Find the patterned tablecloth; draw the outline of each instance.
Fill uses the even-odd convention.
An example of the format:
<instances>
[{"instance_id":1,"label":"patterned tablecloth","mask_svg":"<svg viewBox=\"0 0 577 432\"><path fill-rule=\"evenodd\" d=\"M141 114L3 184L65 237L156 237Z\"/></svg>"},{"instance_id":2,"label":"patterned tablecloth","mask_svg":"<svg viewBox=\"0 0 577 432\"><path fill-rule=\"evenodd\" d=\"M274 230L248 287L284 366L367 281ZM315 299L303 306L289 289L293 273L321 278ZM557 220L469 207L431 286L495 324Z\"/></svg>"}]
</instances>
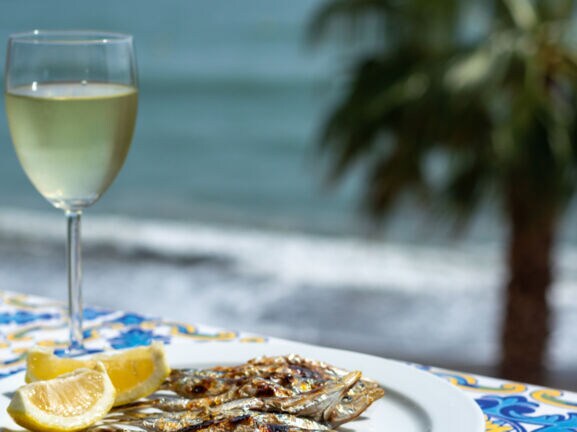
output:
<instances>
[{"instance_id":1,"label":"patterned tablecloth","mask_svg":"<svg viewBox=\"0 0 577 432\"><path fill-rule=\"evenodd\" d=\"M505 381L497 379L445 370L428 366L415 365L450 382L476 401L486 415L486 431L495 432L519 431L560 432L577 432L577 394L570 392ZM87 351L96 352L111 348L117 349L148 344L156 340L171 344L219 341L224 342L228 341L275 344L280 340L270 338L153 318L133 313L93 308L87 308L84 313L85 321L84 337ZM34 344L49 346L62 350L68 338L64 322L65 310L61 303L42 298L0 291L0 379L24 370L26 350Z\"/></svg>"}]
</instances>

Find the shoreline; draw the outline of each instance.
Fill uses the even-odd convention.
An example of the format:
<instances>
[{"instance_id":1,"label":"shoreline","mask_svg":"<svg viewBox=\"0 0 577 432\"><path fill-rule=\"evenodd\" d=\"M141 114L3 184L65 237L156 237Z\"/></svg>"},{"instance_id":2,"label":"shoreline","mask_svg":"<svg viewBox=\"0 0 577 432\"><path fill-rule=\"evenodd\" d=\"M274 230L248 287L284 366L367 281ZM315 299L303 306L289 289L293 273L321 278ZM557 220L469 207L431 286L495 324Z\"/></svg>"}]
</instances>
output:
<instances>
[{"instance_id":1,"label":"shoreline","mask_svg":"<svg viewBox=\"0 0 577 432\"><path fill-rule=\"evenodd\" d=\"M168 224L157 225L135 220L122 232L117 219L92 219L84 250L84 296L86 305L130 311L193 324L200 323L212 326L350 350L443 368L492 376L496 375L501 292L496 273L489 277L481 273L495 273L496 260L476 257L477 270L469 263L474 259L465 251L391 244L365 247L354 241L306 236L263 233L255 229L242 231L195 225L187 232ZM16 231L4 226L10 218L0 218L0 277L6 290L65 300L64 234L59 218L21 219ZM577 390L577 370L571 361L577 354L572 335L577 322L577 309L569 276L567 282L554 291L553 302L557 314L552 335L549 386ZM157 302L160 291L165 301Z\"/></svg>"}]
</instances>

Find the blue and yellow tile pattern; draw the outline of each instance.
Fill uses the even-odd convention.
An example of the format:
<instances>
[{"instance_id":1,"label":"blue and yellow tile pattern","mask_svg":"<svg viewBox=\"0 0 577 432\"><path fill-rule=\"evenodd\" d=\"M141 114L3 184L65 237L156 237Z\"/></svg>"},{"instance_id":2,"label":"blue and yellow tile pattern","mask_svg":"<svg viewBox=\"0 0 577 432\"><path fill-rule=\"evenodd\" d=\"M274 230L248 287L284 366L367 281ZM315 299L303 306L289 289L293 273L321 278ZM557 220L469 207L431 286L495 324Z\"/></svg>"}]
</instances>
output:
<instances>
[{"instance_id":1,"label":"blue and yellow tile pattern","mask_svg":"<svg viewBox=\"0 0 577 432\"><path fill-rule=\"evenodd\" d=\"M577 394L568 392L462 373L424 366L416 366L448 381L476 401L485 414L486 432L577 432ZM152 318L133 313L93 308L86 308L84 312L84 327L85 347L88 352L96 352L111 348L118 349L148 344L156 340L171 344L180 341L217 342L238 341L250 343L275 343L263 337ZM62 304L42 298L0 291L0 379L23 370L26 352L29 347L36 344L50 346L59 351L66 346L67 336L65 321L65 310Z\"/></svg>"}]
</instances>

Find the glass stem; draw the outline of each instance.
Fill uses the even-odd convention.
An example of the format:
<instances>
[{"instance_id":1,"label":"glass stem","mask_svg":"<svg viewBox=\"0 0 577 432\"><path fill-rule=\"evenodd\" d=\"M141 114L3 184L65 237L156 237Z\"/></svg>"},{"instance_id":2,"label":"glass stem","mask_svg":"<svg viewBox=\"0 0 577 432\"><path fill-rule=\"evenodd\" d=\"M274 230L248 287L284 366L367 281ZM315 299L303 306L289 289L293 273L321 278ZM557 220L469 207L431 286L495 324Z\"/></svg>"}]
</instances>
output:
<instances>
[{"instance_id":1,"label":"glass stem","mask_svg":"<svg viewBox=\"0 0 577 432\"><path fill-rule=\"evenodd\" d=\"M67 221L67 248L66 252L67 258L68 289L69 303L69 342L68 353L78 352L83 350L83 340L82 323L83 319L82 298L82 276L81 245L80 232L82 210L65 210Z\"/></svg>"}]
</instances>

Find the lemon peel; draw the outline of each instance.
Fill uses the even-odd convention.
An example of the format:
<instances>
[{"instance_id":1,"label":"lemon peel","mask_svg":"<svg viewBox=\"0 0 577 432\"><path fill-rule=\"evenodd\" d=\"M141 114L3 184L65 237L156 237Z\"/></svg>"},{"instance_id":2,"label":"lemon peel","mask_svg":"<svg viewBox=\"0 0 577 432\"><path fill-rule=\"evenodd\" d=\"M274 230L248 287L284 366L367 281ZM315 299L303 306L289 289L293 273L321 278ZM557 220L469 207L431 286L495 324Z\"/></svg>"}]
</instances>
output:
<instances>
[{"instance_id":1,"label":"lemon peel","mask_svg":"<svg viewBox=\"0 0 577 432\"><path fill-rule=\"evenodd\" d=\"M42 347L36 347L30 350L27 357L26 382L34 382L40 380L51 379L65 373L81 368L90 367L99 362L103 363L117 393L114 406L126 404L146 396L156 391L170 373L170 369L167 362L163 344L158 341L151 345L122 350L79 358L62 358L57 356L49 349Z\"/></svg>"},{"instance_id":2,"label":"lemon peel","mask_svg":"<svg viewBox=\"0 0 577 432\"><path fill-rule=\"evenodd\" d=\"M7 411L17 424L31 430L43 432L71 432L83 429L94 424L108 413L115 401L116 391L106 371L105 367L101 362L97 362L90 368L81 368L53 379L26 384L18 389L14 394L8 407Z\"/></svg>"}]
</instances>

